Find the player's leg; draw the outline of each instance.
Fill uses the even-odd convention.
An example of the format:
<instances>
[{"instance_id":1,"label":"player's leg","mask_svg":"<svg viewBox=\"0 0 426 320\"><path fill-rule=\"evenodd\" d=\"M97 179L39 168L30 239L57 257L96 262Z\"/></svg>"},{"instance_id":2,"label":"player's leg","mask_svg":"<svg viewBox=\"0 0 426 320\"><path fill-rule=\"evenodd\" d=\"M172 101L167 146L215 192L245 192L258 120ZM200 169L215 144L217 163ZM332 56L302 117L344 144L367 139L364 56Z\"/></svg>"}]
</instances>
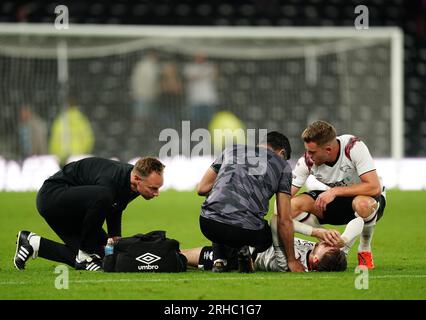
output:
<instances>
[{"instance_id":1,"label":"player's leg","mask_svg":"<svg viewBox=\"0 0 426 320\"><path fill-rule=\"evenodd\" d=\"M15 268L19 270L24 270L26 263L30 257L37 258L37 252L31 244L30 239L38 248L40 244L40 237L37 238L37 243L34 243L35 234L29 231L20 230L17 235L16 245L16 249L13 261Z\"/></svg>"},{"instance_id":2,"label":"player's leg","mask_svg":"<svg viewBox=\"0 0 426 320\"><path fill-rule=\"evenodd\" d=\"M16 251L14 259L14 264L16 268L21 270L25 269L25 265L31 255L34 259L39 256L46 259L67 264L74 267L75 257L78 250L79 241L77 233L74 235L67 231L76 221L71 219L71 221L61 221L61 217L50 216L44 218L53 231L66 243L66 245L47 239L29 231L20 231L18 234ZM51 197L57 196L66 186L55 185L48 183L42 186L37 195L37 207L40 213L50 211L52 204Z\"/></svg>"},{"instance_id":3,"label":"player's leg","mask_svg":"<svg viewBox=\"0 0 426 320\"><path fill-rule=\"evenodd\" d=\"M180 253L184 254L188 261L188 265L193 267L197 267L202 270L212 270L213 266L213 246L206 246L204 247L195 248L183 250ZM228 270L237 270L238 268L237 255L233 255L228 258Z\"/></svg>"},{"instance_id":4,"label":"player's leg","mask_svg":"<svg viewBox=\"0 0 426 320\"><path fill-rule=\"evenodd\" d=\"M348 255L349 251L356 240L361 233L363 229L364 225L364 221L362 218L358 217L350 221L346 226L344 231L341 236L344 242L344 246L340 249L347 255Z\"/></svg>"},{"instance_id":5,"label":"player's leg","mask_svg":"<svg viewBox=\"0 0 426 320\"><path fill-rule=\"evenodd\" d=\"M243 246L237 253L238 263L238 268L239 272L243 273L247 273L254 272L254 260L256 255L265 251L270 248L273 243L271 227L265 220L264 226L261 230L255 231L251 231L245 230L245 234L246 240L247 245ZM251 251L249 247L249 246L251 246Z\"/></svg>"},{"instance_id":6,"label":"player's leg","mask_svg":"<svg viewBox=\"0 0 426 320\"><path fill-rule=\"evenodd\" d=\"M187 265L191 267L197 268L199 266L200 256L201 258L201 253L203 249L203 247L199 247L195 248L187 249L182 249L180 253L184 255L186 257L187 261Z\"/></svg>"},{"instance_id":7,"label":"player's leg","mask_svg":"<svg viewBox=\"0 0 426 320\"><path fill-rule=\"evenodd\" d=\"M331 202L327 206L324 212L323 217L320 221L321 224L341 225L348 224L353 219L360 216L364 221L364 226L363 233L367 230L368 234L368 238L362 240L362 235L360 242L365 241L363 245L359 249L358 257L361 265L366 265L370 268L374 267L373 260L372 262L371 248L368 248L369 242L371 242L372 233L377 218L375 216L379 211L376 204L376 200L370 197L360 196L356 197L337 197ZM368 251L362 251L364 250L370 250Z\"/></svg>"},{"instance_id":8,"label":"player's leg","mask_svg":"<svg viewBox=\"0 0 426 320\"><path fill-rule=\"evenodd\" d=\"M370 270L374 268L373 256L372 255L371 244L373 236L376 223L380 214L383 213L385 203L384 201L380 201L382 197L375 199L371 197L365 196L358 196L353 199L352 206L356 216L361 217L364 221L364 227L361 234L360 241L358 249L358 257L359 265L366 265Z\"/></svg>"},{"instance_id":9,"label":"player's leg","mask_svg":"<svg viewBox=\"0 0 426 320\"><path fill-rule=\"evenodd\" d=\"M37 201L37 206L41 214L59 237L64 241L65 245L57 244L55 249L53 249L54 243L42 241L40 247L41 254L55 261L65 257L69 257L70 254L74 255L75 263L80 268L81 264L88 265L92 265L91 270L99 270L101 265L100 254L102 251L102 247L106 242L106 233L102 230L102 226L105 220L106 215L112 210L109 192L107 188L97 186L59 187L51 187L49 192L40 192ZM43 243L48 243L47 247L43 249ZM67 253L64 251L68 249Z\"/></svg>"},{"instance_id":10,"label":"player's leg","mask_svg":"<svg viewBox=\"0 0 426 320\"><path fill-rule=\"evenodd\" d=\"M231 231L232 227L222 223L209 219L207 219L200 215L200 229L204 236L212 242L212 255L213 263L212 272L224 272L228 271L227 265L228 263L228 256L232 248L227 248L229 247L224 244L229 242L228 235Z\"/></svg>"},{"instance_id":11,"label":"player's leg","mask_svg":"<svg viewBox=\"0 0 426 320\"><path fill-rule=\"evenodd\" d=\"M15 267L19 269L25 269L25 264L29 257L26 260L23 253L30 252L33 258L40 257L49 260L67 264L72 267L75 267L76 259L79 250L81 238L80 235L73 232L72 224L66 225L59 223L52 219L46 219L47 222L51 228L61 239L65 244L56 242L27 231L20 231L18 235L17 251L17 255L14 260ZM102 246L106 243L107 235L101 228L89 236L90 240L93 246L90 252L102 256L103 254Z\"/></svg>"},{"instance_id":12,"label":"player's leg","mask_svg":"<svg viewBox=\"0 0 426 320\"><path fill-rule=\"evenodd\" d=\"M293 219L294 219L300 222L311 226L317 228L321 227L318 218L323 218L323 213L318 210L315 206L315 200L317 196L322 192L320 191L311 191L309 192L303 193L291 199L291 212Z\"/></svg>"},{"instance_id":13,"label":"player's leg","mask_svg":"<svg viewBox=\"0 0 426 320\"><path fill-rule=\"evenodd\" d=\"M206 218L200 216L200 227L202 232L213 244L213 252L214 266L212 270L215 272L221 272L226 271L227 259L236 253L234 252L238 250L241 262L247 262L246 266L241 268L241 271L248 270L253 271L251 258L246 246L251 246L256 248L260 252L266 250L272 243L272 238L270 228L266 221L263 228L259 230L252 230L244 229L240 227L226 224ZM218 268L216 268L216 264L218 264Z\"/></svg>"}]
</instances>

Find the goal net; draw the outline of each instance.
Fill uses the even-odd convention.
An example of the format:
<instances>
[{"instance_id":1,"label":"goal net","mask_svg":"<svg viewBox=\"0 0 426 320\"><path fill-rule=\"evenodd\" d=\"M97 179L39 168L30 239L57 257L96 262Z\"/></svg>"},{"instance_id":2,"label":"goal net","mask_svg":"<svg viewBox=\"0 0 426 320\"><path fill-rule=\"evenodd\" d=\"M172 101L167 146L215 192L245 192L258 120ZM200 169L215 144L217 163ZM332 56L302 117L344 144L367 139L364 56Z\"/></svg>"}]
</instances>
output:
<instances>
[{"instance_id":1,"label":"goal net","mask_svg":"<svg viewBox=\"0 0 426 320\"><path fill-rule=\"evenodd\" d=\"M222 124L251 129L277 130L286 134L292 143L295 157L303 152L300 134L309 122L318 119L326 120L334 124L339 134L349 133L357 135L367 143L374 157L389 157L398 158L403 155L402 68L402 32L394 28L359 30L352 28L322 28L152 27L73 25L67 30L55 30L52 25L15 25L3 24L0 28L0 156L12 159L20 159L35 153L46 153L57 144L83 143L89 133L70 138L76 125L70 120L61 120L64 128L54 142L55 120L72 105L76 105L81 114L86 118L93 133L93 142L80 152L128 160L139 155L157 155L164 142L159 141L160 132L168 127L182 135L182 121L191 119L191 129L208 128L214 115L222 111ZM24 126L29 115L38 115L39 130L32 130L34 136L45 127L46 146L35 147L43 142L28 137L29 126ZM70 146L65 152L72 153Z\"/></svg>"}]
</instances>

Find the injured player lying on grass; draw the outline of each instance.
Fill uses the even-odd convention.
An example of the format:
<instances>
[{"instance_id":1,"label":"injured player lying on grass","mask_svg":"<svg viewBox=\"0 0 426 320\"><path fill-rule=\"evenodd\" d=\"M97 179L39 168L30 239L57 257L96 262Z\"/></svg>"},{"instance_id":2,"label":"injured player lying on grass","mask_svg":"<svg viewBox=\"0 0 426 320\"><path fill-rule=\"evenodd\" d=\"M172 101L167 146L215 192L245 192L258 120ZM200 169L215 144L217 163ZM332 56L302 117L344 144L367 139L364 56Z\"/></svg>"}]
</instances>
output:
<instances>
[{"instance_id":1,"label":"injured player lying on grass","mask_svg":"<svg viewBox=\"0 0 426 320\"><path fill-rule=\"evenodd\" d=\"M362 218L356 218L348 223L342 235L337 231L318 228L306 228L306 226L294 220L295 232L316 237L321 240L316 243L298 238L294 239L294 248L296 256L306 268L306 271L345 271L347 267L347 260L346 258L350 248L362 231L364 223ZM236 253L234 258L229 260L227 266L228 270L238 270L242 272L264 271L283 272L289 271L284 250L277 236L276 227L276 217L274 216L271 221L271 228L273 236L273 245L265 251L258 253L253 248L249 248L250 255L249 260L249 266L243 264L247 264L247 262L241 261L241 257L238 258ZM212 259L212 246L181 250L188 260L188 266L197 267L204 270L211 270L213 262Z\"/></svg>"}]
</instances>

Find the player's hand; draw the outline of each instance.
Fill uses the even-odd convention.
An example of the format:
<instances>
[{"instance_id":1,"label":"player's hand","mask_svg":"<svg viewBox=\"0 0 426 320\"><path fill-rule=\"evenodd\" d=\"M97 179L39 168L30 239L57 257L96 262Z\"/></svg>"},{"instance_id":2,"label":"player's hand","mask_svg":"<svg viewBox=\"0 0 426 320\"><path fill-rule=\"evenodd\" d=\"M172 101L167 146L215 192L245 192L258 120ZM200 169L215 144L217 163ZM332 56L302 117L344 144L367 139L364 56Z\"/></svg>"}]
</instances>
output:
<instances>
[{"instance_id":1,"label":"player's hand","mask_svg":"<svg viewBox=\"0 0 426 320\"><path fill-rule=\"evenodd\" d=\"M304 272L306 271L305 268L302 263L298 260L291 260L293 261L288 261L288 266L291 272Z\"/></svg>"},{"instance_id":2,"label":"player's hand","mask_svg":"<svg viewBox=\"0 0 426 320\"><path fill-rule=\"evenodd\" d=\"M341 237L340 233L336 230L329 229L329 230L324 229L324 232L323 239L328 245L340 248L344 246L345 242L344 241Z\"/></svg>"},{"instance_id":3,"label":"player's hand","mask_svg":"<svg viewBox=\"0 0 426 320\"><path fill-rule=\"evenodd\" d=\"M326 210L326 206L336 198L336 195L333 189L334 188L332 188L321 193L317 198L315 202L315 207L316 205L317 209L321 211L321 213L325 211Z\"/></svg>"},{"instance_id":4,"label":"player's hand","mask_svg":"<svg viewBox=\"0 0 426 320\"><path fill-rule=\"evenodd\" d=\"M345 243L343 239L341 238L340 234L337 230L329 229L318 228L314 228L311 235L327 243L328 245L338 247L343 247Z\"/></svg>"},{"instance_id":5,"label":"player's hand","mask_svg":"<svg viewBox=\"0 0 426 320\"><path fill-rule=\"evenodd\" d=\"M118 243L116 242L121 239L121 236L115 236L110 238L107 240L111 239L113 239L111 240L115 243L114 244Z\"/></svg>"}]
</instances>

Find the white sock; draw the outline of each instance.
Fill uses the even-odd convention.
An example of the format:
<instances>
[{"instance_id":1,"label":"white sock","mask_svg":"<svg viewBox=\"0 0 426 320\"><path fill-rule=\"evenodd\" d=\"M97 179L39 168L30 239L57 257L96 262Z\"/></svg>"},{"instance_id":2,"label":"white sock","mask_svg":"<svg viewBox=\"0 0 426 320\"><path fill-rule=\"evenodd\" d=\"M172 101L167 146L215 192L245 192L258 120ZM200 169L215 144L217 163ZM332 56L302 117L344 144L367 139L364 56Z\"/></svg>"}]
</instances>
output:
<instances>
[{"instance_id":1,"label":"white sock","mask_svg":"<svg viewBox=\"0 0 426 320\"><path fill-rule=\"evenodd\" d=\"M217 259L213 261L213 265L217 262L223 262L224 266L227 266L227 260L225 259Z\"/></svg>"},{"instance_id":2,"label":"white sock","mask_svg":"<svg viewBox=\"0 0 426 320\"><path fill-rule=\"evenodd\" d=\"M364 221L362 218L358 217L349 222L341 236L345 241L345 246L341 249L346 255L348 254L350 249L354 243L356 239L361 233L363 230L364 225Z\"/></svg>"},{"instance_id":3,"label":"white sock","mask_svg":"<svg viewBox=\"0 0 426 320\"><path fill-rule=\"evenodd\" d=\"M359 242L358 252L367 251L367 252L371 252L371 243L375 227L375 223L371 225L370 224L366 225L365 224L360 239L360 244Z\"/></svg>"},{"instance_id":4,"label":"white sock","mask_svg":"<svg viewBox=\"0 0 426 320\"><path fill-rule=\"evenodd\" d=\"M370 215L368 217L364 218L364 222L368 221L368 223L365 223L364 226L360 239L359 247L358 248L358 252L367 251L367 252L371 252L371 243L376 223L377 217L377 212L379 208L379 205L376 210ZM359 216L355 211L355 215L359 217Z\"/></svg>"},{"instance_id":5,"label":"white sock","mask_svg":"<svg viewBox=\"0 0 426 320\"><path fill-rule=\"evenodd\" d=\"M37 258L40 245L40 243L41 237L33 233L30 233L29 238L28 240L33 249L33 254L32 258L34 259Z\"/></svg>"}]
</instances>

